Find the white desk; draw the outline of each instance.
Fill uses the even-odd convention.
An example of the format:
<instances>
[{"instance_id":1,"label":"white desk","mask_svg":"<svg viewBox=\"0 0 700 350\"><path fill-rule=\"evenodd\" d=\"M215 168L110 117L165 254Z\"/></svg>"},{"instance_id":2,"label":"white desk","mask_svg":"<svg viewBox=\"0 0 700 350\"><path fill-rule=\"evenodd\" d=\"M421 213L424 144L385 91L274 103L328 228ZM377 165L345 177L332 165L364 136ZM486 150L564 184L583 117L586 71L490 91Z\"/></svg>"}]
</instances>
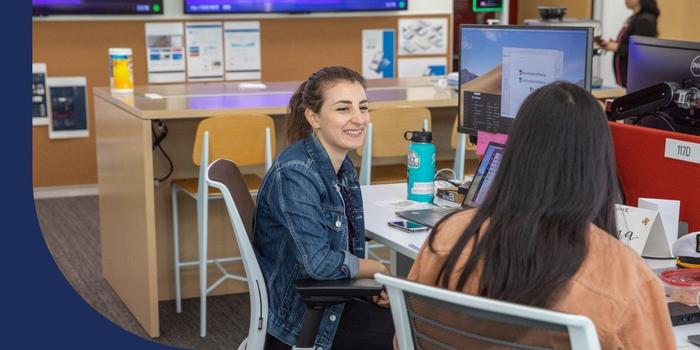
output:
<instances>
[{"instance_id":1,"label":"white desk","mask_svg":"<svg viewBox=\"0 0 700 350\"><path fill-rule=\"evenodd\" d=\"M414 233L408 233L389 227L387 221L398 218L395 214L396 210L386 206L379 205L380 202L395 201L406 199L407 188L405 183L397 184L362 186L363 206L365 217L366 236L385 245L396 252L397 270L398 275L405 276L412 261L416 258L418 251L410 247L410 244L420 248L428 236L428 232ZM678 349L700 349L700 348L687 342L688 335L700 334L700 324L689 325L673 327ZM645 259L649 266L654 269L673 267L673 260L655 260Z\"/></svg>"}]
</instances>

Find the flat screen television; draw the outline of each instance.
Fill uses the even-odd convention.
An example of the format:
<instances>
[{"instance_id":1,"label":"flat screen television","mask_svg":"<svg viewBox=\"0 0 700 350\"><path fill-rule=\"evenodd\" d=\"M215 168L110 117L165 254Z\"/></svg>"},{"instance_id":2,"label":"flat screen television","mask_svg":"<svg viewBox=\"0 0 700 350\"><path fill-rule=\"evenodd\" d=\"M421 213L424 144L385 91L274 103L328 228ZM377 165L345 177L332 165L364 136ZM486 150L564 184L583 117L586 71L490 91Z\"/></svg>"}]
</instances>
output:
<instances>
[{"instance_id":1,"label":"flat screen television","mask_svg":"<svg viewBox=\"0 0 700 350\"><path fill-rule=\"evenodd\" d=\"M368 11L387 11L406 10L408 6L408 0L183 0L183 4L184 12L188 14L223 13L294 13L327 12Z\"/></svg>"},{"instance_id":2,"label":"flat screen television","mask_svg":"<svg viewBox=\"0 0 700 350\"><path fill-rule=\"evenodd\" d=\"M142 14L146 15L159 14L163 14L163 0L32 0L32 16L39 16L59 14L65 15L76 14Z\"/></svg>"}]
</instances>

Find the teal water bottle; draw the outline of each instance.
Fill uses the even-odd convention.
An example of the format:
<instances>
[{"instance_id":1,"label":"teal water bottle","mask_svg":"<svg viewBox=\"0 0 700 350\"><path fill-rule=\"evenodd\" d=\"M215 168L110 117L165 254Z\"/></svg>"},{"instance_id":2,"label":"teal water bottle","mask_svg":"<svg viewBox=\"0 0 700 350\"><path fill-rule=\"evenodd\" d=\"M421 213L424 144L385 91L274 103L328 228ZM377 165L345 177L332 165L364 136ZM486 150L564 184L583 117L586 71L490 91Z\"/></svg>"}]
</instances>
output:
<instances>
[{"instance_id":1,"label":"teal water bottle","mask_svg":"<svg viewBox=\"0 0 700 350\"><path fill-rule=\"evenodd\" d=\"M420 202L432 202L433 198L434 190L435 158L435 146L432 142L432 133L429 131L408 131L404 133L404 138L411 143L408 148L407 175L408 180L407 199Z\"/></svg>"}]
</instances>

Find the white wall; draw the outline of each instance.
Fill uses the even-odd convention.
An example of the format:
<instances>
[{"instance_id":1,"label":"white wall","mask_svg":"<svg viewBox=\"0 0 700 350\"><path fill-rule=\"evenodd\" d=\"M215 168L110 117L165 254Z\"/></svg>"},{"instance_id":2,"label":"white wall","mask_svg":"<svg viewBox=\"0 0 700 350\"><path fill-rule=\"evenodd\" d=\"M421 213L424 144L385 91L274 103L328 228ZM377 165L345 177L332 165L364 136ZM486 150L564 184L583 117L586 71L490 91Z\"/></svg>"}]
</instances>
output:
<instances>
[{"instance_id":1,"label":"white wall","mask_svg":"<svg viewBox=\"0 0 700 350\"><path fill-rule=\"evenodd\" d=\"M183 0L163 0L164 4L164 15L113 16L78 16L68 15L60 16L56 15L38 18L33 18L33 20L42 21L88 21L103 20L107 21L124 20L182 20L205 19L246 19L269 18L302 18L339 17L360 17L394 15L446 14L452 14L453 8L453 0L408 0L409 7L407 11L388 11L332 13L292 14L241 14L187 15L183 14Z\"/></svg>"},{"instance_id":2,"label":"white wall","mask_svg":"<svg viewBox=\"0 0 700 350\"><path fill-rule=\"evenodd\" d=\"M607 39L611 38L615 39L626 20L632 15L632 11L626 8L623 0L595 0L594 5L594 18L601 21L602 27L602 34L603 38ZM603 84L607 86L616 86L613 68L613 53L609 52L604 54L600 60L600 75L603 79Z\"/></svg>"}]
</instances>

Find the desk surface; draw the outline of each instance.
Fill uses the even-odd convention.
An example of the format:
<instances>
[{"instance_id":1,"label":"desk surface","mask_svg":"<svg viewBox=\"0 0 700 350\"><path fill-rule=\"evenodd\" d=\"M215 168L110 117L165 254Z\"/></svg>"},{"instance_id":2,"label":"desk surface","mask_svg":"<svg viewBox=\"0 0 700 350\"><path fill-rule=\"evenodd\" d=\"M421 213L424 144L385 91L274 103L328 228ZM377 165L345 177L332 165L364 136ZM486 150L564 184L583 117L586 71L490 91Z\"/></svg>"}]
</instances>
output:
<instances>
[{"instance_id":1,"label":"desk surface","mask_svg":"<svg viewBox=\"0 0 700 350\"><path fill-rule=\"evenodd\" d=\"M280 82L266 83L265 89L241 89L238 82L215 82L213 83L201 83L137 86L132 94L112 94L108 87L97 87L93 89L95 95L128 111L142 119L169 119L207 117L217 114L229 112L234 109L238 112L252 112L273 115L285 115L290 98L300 82ZM457 94L453 91L436 91L428 78L402 78L398 79L386 79L368 80L367 93L371 108L396 106L453 107L457 105ZM154 99L146 97L146 93L163 97Z\"/></svg>"},{"instance_id":2,"label":"desk surface","mask_svg":"<svg viewBox=\"0 0 700 350\"><path fill-rule=\"evenodd\" d=\"M238 112L250 112L277 115L286 114L286 109L290 98L300 82L276 82L266 83L265 89L241 89L238 82L213 82L201 83L136 86L132 94L112 94L108 87L97 87L93 89L94 95L123 109L142 119L161 119L202 118L229 112L234 109ZM417 78L377 79L367 81L367 93L371 108L402 106L418 106L430 108L439 107L454 107L458 105L457 93L452 90L446 91L437 91L427 77ZM595 97L600 98L620 96L624 94L624 89L614 88L592 90ZM159 98L146 97L147 95Z\"/></svg>"},{"instance_id":3,"label":"desk surface","mask_svg":"<svg viewBox=\"0 0 700 350\"><path fill-rule=\"evenodd\" d=\"M421 247L428 236L428 232L416 233L407 233L388 226L387 221L399 218L393 213L397 210L387 206L385 202L394 202L406 199L407 188L405 183L394 184L362 186L363 206L365 217L365 224L367 236L408 257L415 259L418 251L410 246ZM700 324L689 325L673 327L678 349L700 349L687 341L687 335L700 334ZM644 259L652 269L669 268L674 266L674 260L660 260Z\"/></svg>"}]
</instances>

